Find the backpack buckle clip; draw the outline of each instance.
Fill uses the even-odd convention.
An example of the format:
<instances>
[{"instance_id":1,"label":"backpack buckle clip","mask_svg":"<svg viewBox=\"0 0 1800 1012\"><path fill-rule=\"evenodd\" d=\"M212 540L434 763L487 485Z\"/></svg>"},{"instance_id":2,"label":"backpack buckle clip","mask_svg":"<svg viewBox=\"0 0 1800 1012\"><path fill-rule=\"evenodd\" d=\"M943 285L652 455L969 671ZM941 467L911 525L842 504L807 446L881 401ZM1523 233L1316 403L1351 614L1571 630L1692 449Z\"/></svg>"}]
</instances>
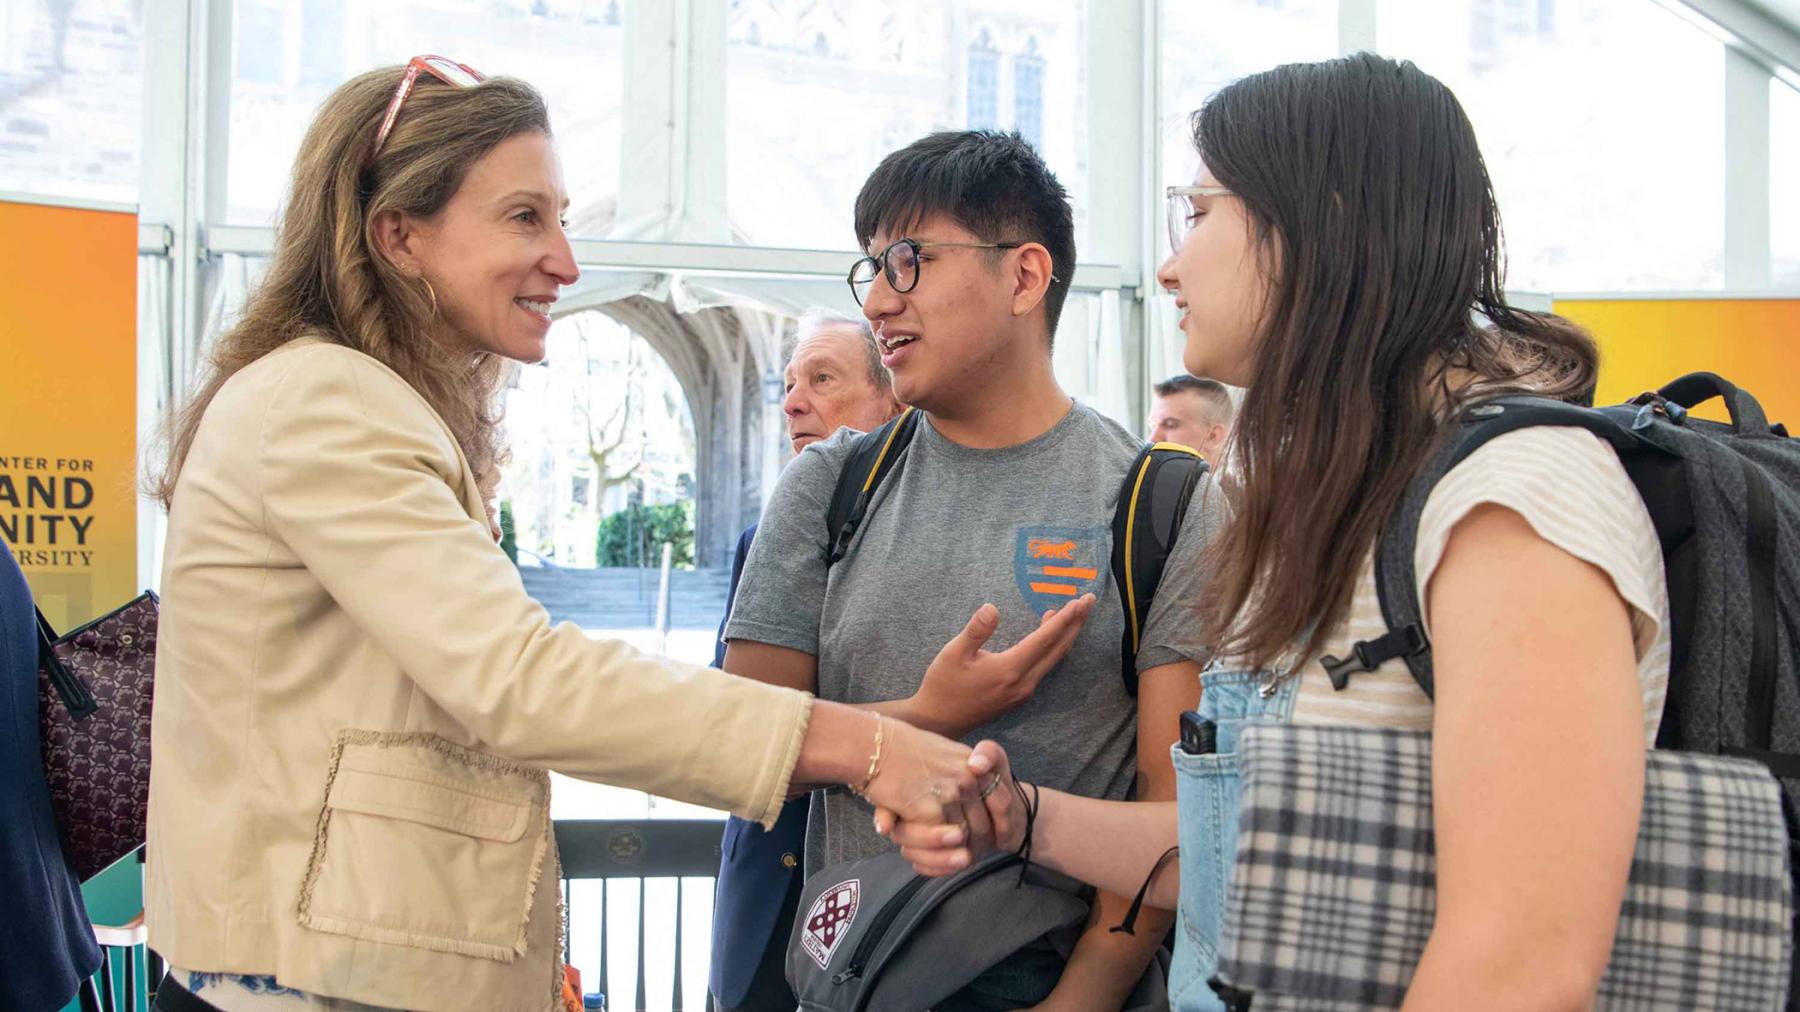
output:
<instances>
[{"instance_id":1,"label":"backpack buckle clip","mask_svg":"<svg viewBox=\"0 0 1800 1012\"><path fill-rule=\"evenodd\" d=\"M1689 410L1680 404L1667 400L1660 392L1648 391L1632 399L1629 403L1640 408L1634 418L1631 428L1635 431L1640 431L1650 428L1654 423L1656 417L1660 416L1677 425L1684 425Z\"/></svg>"},{"instance_id":2,"label":"backpack buckle clip","mask_svg":"<svg viewBox=\"0 0 1800 1012\"><path fill-rule=\"evenodd\" d=\"M1368 656L1367 643L1359 641L1352 645L1350 657L1342 658L1332 655L1321 656L1321 662L1335 690L1342 691L1347 687L1351 673L1370 671L1378 664L1372 664Z\"/></svg>"},{"instance_id":3,"label":"backpack buckle clip","mask_svg":"<svg viewBox=\"0 0 1800 1012\"><path fill-rule=\"evenodd\" d=\"M1350 675L1359 672L1374 671L1383 663L1394 658L1413 656L1427 649L1428 644L1420 627L1416 624L1410 624L1370 641L1359 641L1351 645L1351 656L1347 659L1325 654L1320 660L1335 690L1342 691L1347 687Z\"/></svg>"}]
</instances>

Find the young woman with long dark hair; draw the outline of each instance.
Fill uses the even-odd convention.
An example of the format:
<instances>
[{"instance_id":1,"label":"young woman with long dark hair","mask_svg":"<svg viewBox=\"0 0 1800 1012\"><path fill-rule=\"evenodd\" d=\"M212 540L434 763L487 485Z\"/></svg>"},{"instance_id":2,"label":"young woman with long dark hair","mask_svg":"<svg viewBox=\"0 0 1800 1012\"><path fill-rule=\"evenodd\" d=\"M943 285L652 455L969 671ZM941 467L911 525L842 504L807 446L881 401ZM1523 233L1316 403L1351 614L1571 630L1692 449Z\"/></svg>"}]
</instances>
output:
<instances>
[{"instance_id":1,"label":"young woman with long dark hair","mask_svg":"<svg viewBox=\"0 0 1800 1012\"><path fill-rule=\"evenodd\" d=\"M1435 926L1408 993L1408 1008L1580 1008L1590 1003L1611 949L1639 823L1645 755L1660 718L1668 670L1667 604L1659 545L1647 513L1612 449L1584 430L1531 428L1497 438L1449 473L1429 498L1418 539L1416 576L1437 666L1435 704L1395 659L1335 690L1319 660L1384 632L1371 563L1378 534L1451 416L1471 400L1516 391L1578 400L1590 394L1598 362L1593 342L1562 320L1509 307L1503 296L1500 217L1472 127L1451 91L1410 64L1365 55L1256 73L1220 91L1191 121L1202 168L1194 185L1170 188L1172 253L1158 277L1178 298L1188 371L1248 389L1227 456L1242 488L1202 571L1167 574L1205 604L1197 617L1216 656L1202 677L1201 715L1217 723L1217 755L1174 755L1182 788L1180 805L1120 805L1043 791L1031 857L1109 890L1134 891L1161 854L1180 839L1180 872L1156 878L1147 901L1181 910L1170 996L1178 1010L1219 1008L1210 988L1237 825L1237 739L1245 723L1265 720L1432 730L1438 899ZM987 843L957 830L900 826L893 834L923 871L952 871ZM1000 846L1018 846L1026 819L1013 791L992 795Z\"/></svg>"}]
</instances>

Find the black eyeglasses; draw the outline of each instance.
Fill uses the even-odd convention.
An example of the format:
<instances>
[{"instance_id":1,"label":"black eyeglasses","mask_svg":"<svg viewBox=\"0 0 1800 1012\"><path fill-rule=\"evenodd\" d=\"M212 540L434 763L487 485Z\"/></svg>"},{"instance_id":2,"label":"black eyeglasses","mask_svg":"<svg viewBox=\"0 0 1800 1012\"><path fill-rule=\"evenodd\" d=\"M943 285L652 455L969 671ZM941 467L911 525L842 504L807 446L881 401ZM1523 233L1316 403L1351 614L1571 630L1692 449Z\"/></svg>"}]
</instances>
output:
<instances>
[{"instance_id":1,"label":"black eyeglasses","mask_svg":"<svg viewBox=\"0 0 1800 1012\"><path fill-rule=\"evenodd\" d=\"M920 273L920 252L926 249L943 248L996 249L1015 249L1027 244L1020 242L988 243L920 242L911 238L902 238L892 243L876 256L862 258L853 264L847 276L847 281L859 306L863 304L865 293L879 272L884 275L894 292L903 294L915 289Z\"/></svg>"}]
</instances>

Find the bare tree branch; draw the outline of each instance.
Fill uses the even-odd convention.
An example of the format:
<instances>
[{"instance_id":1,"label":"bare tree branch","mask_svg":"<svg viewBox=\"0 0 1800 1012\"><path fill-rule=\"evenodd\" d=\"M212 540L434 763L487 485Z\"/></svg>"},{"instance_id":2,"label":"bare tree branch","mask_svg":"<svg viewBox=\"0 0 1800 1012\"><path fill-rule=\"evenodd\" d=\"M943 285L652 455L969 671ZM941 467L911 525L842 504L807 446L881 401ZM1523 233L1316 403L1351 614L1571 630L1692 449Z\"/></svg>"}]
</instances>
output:
<instances>
[{"instance_id":1,"label":"bare tree branch","mask_svg":"<svg viewBox=\"0 0 1800 1012\"><path fill-rule=\"evenodd\" d=\"M590 340L597 337L591 333L589 318L577 317L576 333L587 378L577 404L583 422L588 456L593 465L595 476L591 493L596 504L601 503L609 489L630 482L645 463L645 434L641 419L633 440L632 421L634 401L642 384L643 370L638 360L638 339L629 338L626 374L622 397L611 404L605 418L595 424L595 397L602 378L598 373L596 359L591 352Z\"/></svg>"}]
</instances>

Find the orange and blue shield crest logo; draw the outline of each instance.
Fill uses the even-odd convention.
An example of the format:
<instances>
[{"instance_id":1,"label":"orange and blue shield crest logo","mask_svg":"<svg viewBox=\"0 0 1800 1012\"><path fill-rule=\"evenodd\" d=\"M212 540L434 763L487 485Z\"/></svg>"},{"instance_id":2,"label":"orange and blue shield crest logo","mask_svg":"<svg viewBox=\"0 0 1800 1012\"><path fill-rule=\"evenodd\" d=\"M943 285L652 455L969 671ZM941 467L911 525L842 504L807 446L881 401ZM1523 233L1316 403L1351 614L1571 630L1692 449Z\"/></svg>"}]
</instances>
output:
<instances>
[{"instance_id":1,"label":"orange and blue shield crest logo","mask_svg":"<svg viewBox=\"0 0 1800 1012\"><path fill-rule=\"evenodd\" d=\"M1019 589L1028 604L1039 614L1062 606L1087 593L1103 596L1108 575L1107 528L1025 527L1017 530L1015 547L1015 578Z\"/></svg>"}]
</instances>

